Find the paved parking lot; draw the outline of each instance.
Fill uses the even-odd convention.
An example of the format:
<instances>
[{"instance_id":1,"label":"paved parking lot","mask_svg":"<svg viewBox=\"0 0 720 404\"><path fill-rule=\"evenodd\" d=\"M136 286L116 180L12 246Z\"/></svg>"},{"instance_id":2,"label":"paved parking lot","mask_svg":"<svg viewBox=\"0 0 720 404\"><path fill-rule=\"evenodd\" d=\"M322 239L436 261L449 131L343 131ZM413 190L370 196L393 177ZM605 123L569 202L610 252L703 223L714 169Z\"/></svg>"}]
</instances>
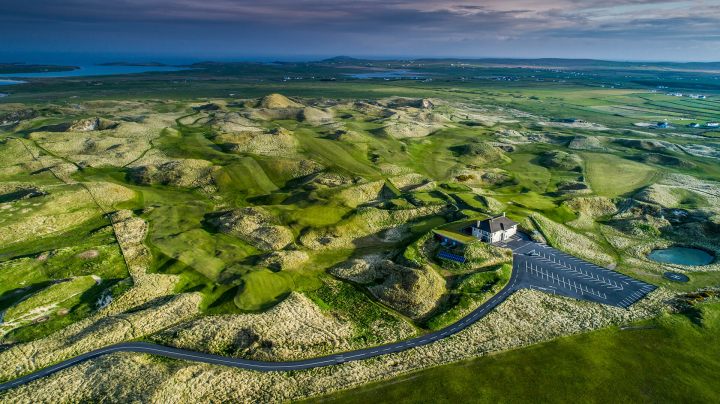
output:
<instances>
[{"instance_id":1,"label":"paved parking lot","mask_svg":"<svg viewBox=\"0 0 720 404\"><path fill-rule=\"evenodd\" d=\"M580 259L543 244L536 243L523 234L519 234L508 241L496 244L513 250L513 260L514 270L518 276L516 288L531 288L550 293L626 308L642 298L657 287Z\"/></svg>"}]
</instances>

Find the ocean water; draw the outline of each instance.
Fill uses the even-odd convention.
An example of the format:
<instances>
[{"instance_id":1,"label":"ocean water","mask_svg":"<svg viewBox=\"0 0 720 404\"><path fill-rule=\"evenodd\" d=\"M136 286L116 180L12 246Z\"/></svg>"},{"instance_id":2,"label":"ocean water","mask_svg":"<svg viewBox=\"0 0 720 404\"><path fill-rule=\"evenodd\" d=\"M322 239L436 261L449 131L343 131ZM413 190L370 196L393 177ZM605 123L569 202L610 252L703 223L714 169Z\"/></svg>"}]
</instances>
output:
<instances>
[{"instance_id":1,"label":"ocean water","mask_svg":"<svg viewBox=\"0 0 720 404\"><path fill-rule=\"evenodd\" d=\"M25 73L18 73L0 74L0 78L46 78L69 77L78 77L112 75L133 74L151 72L162 72L187 70L187 68L168 66L111 66L89 65L82 65L78 69L70 71L47 72ZM12 80L0 80L0 85L17 84L19 83Z\"/></svg>"},{"instance_id":2,"label":"ocean water","mask_svg":"<svg viewBox=\"0 0 720 404\"><path fill-rule=\"evenodd\" d=\"M24 83L24 81L14 80L6 80L0 79L0 86L5 85L11 85Z\"/></svg>"}]
</instances>

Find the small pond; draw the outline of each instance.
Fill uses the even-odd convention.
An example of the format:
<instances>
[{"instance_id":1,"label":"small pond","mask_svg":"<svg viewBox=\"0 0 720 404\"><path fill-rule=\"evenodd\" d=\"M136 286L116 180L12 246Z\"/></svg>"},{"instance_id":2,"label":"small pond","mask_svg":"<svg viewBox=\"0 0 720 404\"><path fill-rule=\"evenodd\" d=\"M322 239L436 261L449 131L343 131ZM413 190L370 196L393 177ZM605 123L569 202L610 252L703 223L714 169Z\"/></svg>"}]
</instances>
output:
<instances>
[{"instance_id":1,"label":"small pond","mask_svg":"<svg viewBox=\"0 0 720 404\"><path fill-rule=\"evenodd\" d=\"M652 251L648 254L648 258L657 262L681 265L694 266L700 266L709 264L715 259L712 255L700 249L683 247L672 247L664 249L657 249Z\"/></svg>"}]
</instances>

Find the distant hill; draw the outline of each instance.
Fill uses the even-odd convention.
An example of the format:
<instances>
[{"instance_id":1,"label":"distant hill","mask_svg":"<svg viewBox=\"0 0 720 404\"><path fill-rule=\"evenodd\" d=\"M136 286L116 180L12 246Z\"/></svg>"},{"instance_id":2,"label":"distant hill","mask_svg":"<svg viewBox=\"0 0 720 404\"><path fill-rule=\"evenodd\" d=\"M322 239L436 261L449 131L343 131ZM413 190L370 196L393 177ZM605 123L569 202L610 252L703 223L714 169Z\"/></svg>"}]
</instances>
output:
<instances>
[{"instance_id":1,"label":"distant hill","mask_svg":"<svg viewBox=\"0 0 720 404\"><path fill-rule=\"evenodd\" d=\"M473 65L530 67L529 66L552 68L600 68L623 69L646 69L691 70L703 71L720 70L720 62L654 62L620 61L585 59L543 58L532 59L526 58L522 59L508 58L429 58L407 59L360 59L347 56L338 56L314 62L320 64L352 64L374 62L382 62L388 64L413 62L428 65L454 63L463 63Z\"/></svg>"},{"instance_id":2,"label":"distant hill","mask_svg":"<svg viewBox=\"0 0 720 404\"><path fill-rule=\"evenodd\" d=\"M0 63L0 74L27 73L57 72L77 70L80 67L74 66L50 65L15 63Z\"/></svg>"},{"instance_id":3,"label":"distant hill","mask_svg":"<svg viewBox=\"0 0 720 404\"><path fill-rule=\"evenodd\" d=\"M325 59L318 61L321 63L355 63L359 62L366 61L365 59L360 59L347 56L338 56L326 59Z\"/></svg>"}]
</instances>

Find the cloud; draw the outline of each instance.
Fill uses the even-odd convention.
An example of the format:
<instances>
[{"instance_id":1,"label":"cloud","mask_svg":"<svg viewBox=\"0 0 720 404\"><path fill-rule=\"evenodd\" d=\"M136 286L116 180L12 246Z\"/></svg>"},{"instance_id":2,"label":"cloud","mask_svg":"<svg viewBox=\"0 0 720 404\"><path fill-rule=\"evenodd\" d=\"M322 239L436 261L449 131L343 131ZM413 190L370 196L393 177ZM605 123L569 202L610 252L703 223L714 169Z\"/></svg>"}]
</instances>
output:
<instances>
[{"instance_id":1,"label":"cloud","mask_svg":"<svg viewBox=\"0 0 720 404\"><path fill-rule=\"evenodd\" d=\"M229 37L242 37L251 47L276 46L284 41L330 50L329 44L344 42L346 47L365 46L364 53L374 48L387 53L411 49L431 53L492 50L512 41L519 49L531 49L539 44L549 52L566 47L566 40L587 41L610 48L619 41L642 44L687 41L716 44L720 39L720 4L716 1L638 0L494 0L482 1L450 0L115 0L3 0L0 4L0 30L26 30L36 36L57 35L77 38L80 33L95 32L98 36L131 37L151 32L160 39L229 41Z\"/></svg>"}]
</instances>

